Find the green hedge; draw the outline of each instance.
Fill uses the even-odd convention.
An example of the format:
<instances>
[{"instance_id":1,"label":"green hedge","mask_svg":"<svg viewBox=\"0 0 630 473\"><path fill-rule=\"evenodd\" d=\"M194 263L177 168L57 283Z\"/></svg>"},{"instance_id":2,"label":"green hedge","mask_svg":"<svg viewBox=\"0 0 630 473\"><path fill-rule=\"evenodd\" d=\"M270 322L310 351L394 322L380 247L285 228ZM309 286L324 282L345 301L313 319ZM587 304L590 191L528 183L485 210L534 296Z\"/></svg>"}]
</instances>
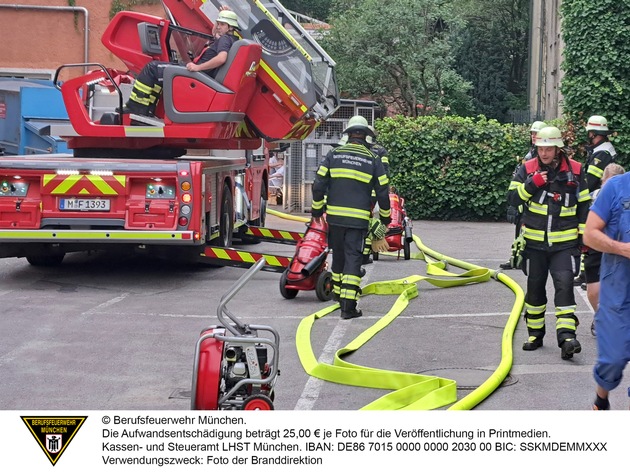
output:
<instances>
[{"instance_id":1,"label":"green hedge","mask_svg":"<svg viewBox=\"0 0 630 473\"><path fill-rule=\"evenodd\" d=\"M512 174L517 164L529 149L530 138L528 126L505 124L481 116L474 118L428 116L413 118L399 116L394 118L386 118L377 122L378 140L389 152L391 182L406 201L406 211L411 219L481 221L496 221L505 220L507 203L506 195Z\"/></svg>"},{"instance_id":2,"label":"green hedge","mask_svg":"<svg viewBox=\"0 0 630 473\"><path fill-rule=\"evenodd\" d=\"M618 135L611 138L619 155L617 161L628 170L630 165L630 108L628 101L630 86L630 9L628 1L610 0L574 0L561 2L560 6L562 18L562 34L565 44L562 67L565 73L561 83L561 91L563 95L563 110L576 129L576 140L581 143L586 139L584 125L590 115L602 115L606 117L611 128ZM578 157L584 154L582 149L576 147Z\"/></svg>"}]
</instances>

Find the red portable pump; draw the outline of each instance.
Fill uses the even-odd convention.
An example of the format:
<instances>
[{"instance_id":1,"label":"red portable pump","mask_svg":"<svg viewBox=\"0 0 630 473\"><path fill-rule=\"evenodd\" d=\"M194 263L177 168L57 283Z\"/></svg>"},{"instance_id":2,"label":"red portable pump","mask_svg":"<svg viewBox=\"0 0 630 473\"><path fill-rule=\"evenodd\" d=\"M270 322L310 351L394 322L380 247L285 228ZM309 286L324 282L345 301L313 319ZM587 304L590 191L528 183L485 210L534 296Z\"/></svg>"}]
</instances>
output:
<instances>
[{"instance_id":1,"label":"red portable pump","mask_svg":"<svg viewBox=\"0 0 630 473\"><path fill-rule=\"evenodd\" d=\"M279 373L278 366L280 334L270 326L244 323L227 308L227 304L266 263L262 257L222 296L216 314L221 325L214 325L206 328L202 331L195 348L191 397L191 410L273 410L274 388ZM261 336L266 332L269 336Z\"/></svg>"},{"instance_id":2,"label":"red portable pump","mask_svg":"<svg viewBox=\"0 0 630 473\"><path fill-rule=\"evenodd\" d=\"M280 281L280 292L285 299L294 299L300 290L315 290L318 298L322 301L329 301L332 297L332 275L327 269L327 264L326 260L329 252L327 242L328 226L325 218L311 220L307 225L307 230L302 239L298 242L295 253L290 265L282 274Z\"/></svg>"},{"instance_id":3,"label":"red portable pump","mask_svg":"<svg viewBox=\"0 0 630 473\"><path fill-rule=\"evenodd\" d=\"M412 227L412 222L407 216L404 207L404 199L397 194L392 187L389 195L390 201L391 222L388 224L388 228L386 236L386 241L389 246L388 251L396 251L400 254L402 248L405 261L411 258L410 244L413 240ZM378 253L374 253L373 258L378 261Z\"/></svg>"}]
</instances>

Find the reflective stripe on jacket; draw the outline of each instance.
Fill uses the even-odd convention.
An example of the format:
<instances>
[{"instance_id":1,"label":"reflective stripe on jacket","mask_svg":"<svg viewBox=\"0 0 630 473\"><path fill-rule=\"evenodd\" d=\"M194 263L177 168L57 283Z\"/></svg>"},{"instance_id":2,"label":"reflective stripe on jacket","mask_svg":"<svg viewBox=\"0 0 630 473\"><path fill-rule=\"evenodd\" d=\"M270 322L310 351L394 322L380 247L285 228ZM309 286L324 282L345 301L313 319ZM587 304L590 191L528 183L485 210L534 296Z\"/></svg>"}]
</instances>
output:
<instances>
[{"instance_id":1,"label":"reflective stripe on jacket","mask_svg":"<svg viewBox=\"0 0 630 473\"><path fill-rule=\"evenodd\" d=\"M389 181L381 161L362 141L355 139L345 145L337 147L328 153L319 167L313 186L313 197L312 208L317 211L325 208L328 224L357 228L367 229L372 207L370 198L373 189L375 190L381 217L389 218L390 214L389 189Z\"/></svg>"}]
</instances>

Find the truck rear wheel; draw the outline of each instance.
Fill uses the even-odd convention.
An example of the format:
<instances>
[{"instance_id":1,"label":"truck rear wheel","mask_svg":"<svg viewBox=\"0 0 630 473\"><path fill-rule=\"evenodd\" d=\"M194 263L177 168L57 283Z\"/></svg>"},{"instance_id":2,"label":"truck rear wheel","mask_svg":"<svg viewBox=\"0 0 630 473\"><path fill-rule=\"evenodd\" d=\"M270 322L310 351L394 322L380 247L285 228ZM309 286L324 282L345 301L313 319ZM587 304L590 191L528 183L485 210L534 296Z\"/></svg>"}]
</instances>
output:
<instances>
[{"instance_id":1,"label":"truck rear wheel","mask_svg":"<svg viewBox=\"0 0 630 473\"><path fill-rule=\"evenodd\" d=\"M60 265L65 257L65 253L55 253L45 254L40 253L36 254L33 254L26 256L28 263L33 266L46 267L52 267Z\"/></svg>"},{"instance_id":2,"label":"truck rear wheel","mask_svg":"<svg viewBox=\"0 0 630 473\"><path fill-rule=\"evenodd\" d=\"M222 247L231 247L234 228L234 217L233 213L234 211L233 198L230 186L226 183L223 188L219 228L219 237L215 239L212 243Z\"/></svg>"}]
</instances>

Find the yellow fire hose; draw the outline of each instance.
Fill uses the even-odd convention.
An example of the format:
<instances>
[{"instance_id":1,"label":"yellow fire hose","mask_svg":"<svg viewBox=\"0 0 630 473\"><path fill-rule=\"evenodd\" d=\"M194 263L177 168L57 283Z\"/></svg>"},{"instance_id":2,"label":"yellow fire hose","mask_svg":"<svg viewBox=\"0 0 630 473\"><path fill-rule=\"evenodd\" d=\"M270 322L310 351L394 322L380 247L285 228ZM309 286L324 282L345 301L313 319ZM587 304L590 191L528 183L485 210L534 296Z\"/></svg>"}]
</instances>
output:
<instances>
[{"instance_id":1,"label":"yellow fire hose","mask_svg":"<svg viewBox=\"0 0 630 473\"><path fill-rule=\"evenodd\" d=\"M304 318L299 324L296 335L296 346L300 360L307 374L325 380L341 384L393 390L367 405L361 409L382 410L405 409L423 410L439 408L451 404L449 410L471 410L498 388L510 371L512 364L512 338L523 307L524 294L521 288L514 280L499 272L445 256L426 247L418 236L414 235L413 239L420 252L413 255L413 259L423 259L427 264L427 276L414 275L402 279L372 283L362 287L362 297L377 295L399 295L389 311L376 323L360 334L347 345L336 352L332 365L318 362L312 348L310 334L315 321L339 309L339 304L334 304ZM516 299L502 335L502 356L500 364L490 377L476 389L457 402L456 381L439 377L385 370L357 365L345 361L342 357L357 350L400 315L408 305L410 300L418 296L418 282L425 281L438 287L451 287L488 281L493 277L514 291ZM306 222L311 219L289 215L269 209L267 213L283 218ZM464 270L463 274L457 274L445 270L447 263Z\"/></svg>"}]
</instances>

